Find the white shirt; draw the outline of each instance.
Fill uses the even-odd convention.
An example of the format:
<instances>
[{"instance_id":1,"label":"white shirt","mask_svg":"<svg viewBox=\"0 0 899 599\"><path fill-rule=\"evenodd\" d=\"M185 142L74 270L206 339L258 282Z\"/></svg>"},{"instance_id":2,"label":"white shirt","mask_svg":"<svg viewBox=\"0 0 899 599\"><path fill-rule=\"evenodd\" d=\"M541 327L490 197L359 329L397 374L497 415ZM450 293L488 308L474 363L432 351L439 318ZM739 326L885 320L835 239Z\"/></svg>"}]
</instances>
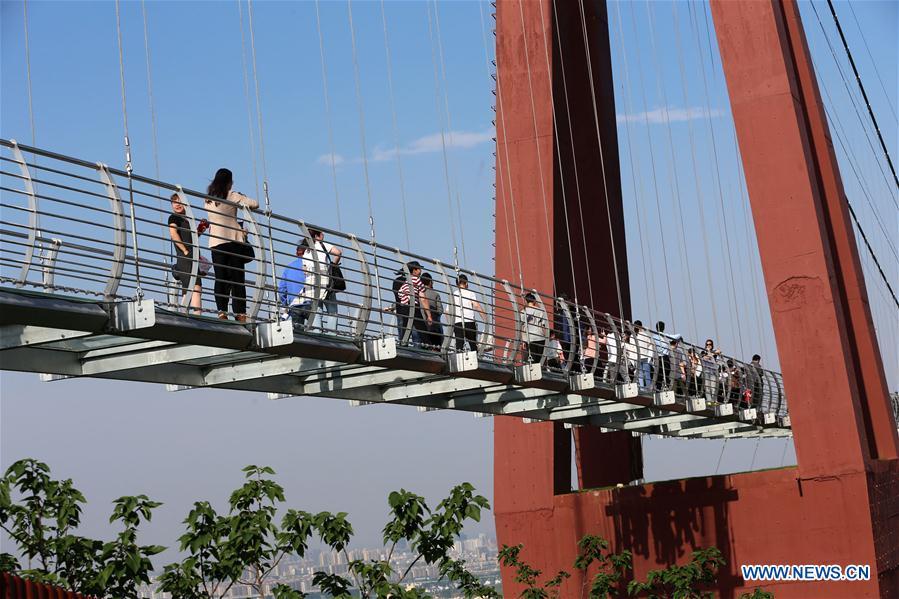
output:
<instances>
[{"instance_id":1,"label":"white shirt","mask_svg":"<svg viewBox=\"0 0 899 599\"><path fill-rule=\"evenodd\" d=\"M653 357L654 343L652 338L646 329L641 329L639 333L636 334L636 344L639 350L639 356L640 360L651 360Z\"/></svg>"},{"instance_id":2,"label":"white shirt","mask_svg":"<svg viewBox=\"0 0 899 599\"><path fill-rule=\"evenodd\" d=\"M614 335L608 332L605 339L606 344L607 358L608 362L617 362L618 349L618 345Z\"/></svg>"},{"instance_id":3,"label":"white shirt","mask_svg":"<svg viewBox=\"0 0 899 599\"><path fill-rule=\"evenodd\" d=\"M307 248L304 257L304 269L307 274L307 278L304 293L310 301L314 299L323 300L327 292L329 283L329 267L334 258L330 253L333 247L332 245L322 241L315 241L315 258Z\"/></svg>"},{"instance_id":4,"label":"white shirt","mask_svg":"<svg viewBox=\"0 0 899 599\"><path fill-rule=\"evenodd\" d=\"M637 361L637 347L632 335L630 340L624 342L624 354L626 358L628 365L632 366L636 365Z\"/></svg>"},{"instance_id":5,"label":"white shirt","mask_svg":"<svg viewBox=\"0 0 899 599\"><path fill-rule=\"evenodd\" d=\"M547 313L541 308L532 306L528 306L521 312L522 336L522 341L526 343L545 341L547 336Z\"/></svg>"},{"instance_id":6,"label":"white shirt","mask_svg":"<svg viewBox=\"0 0 899 599\"><path fill-rule=\"evenodd\" d=\"M474 292L469 289L463 289L459 288L453 293L454 319L454 323L471 322L475 322L476 314L473 304L477 301Z\"/></svg>"}]
</instances>

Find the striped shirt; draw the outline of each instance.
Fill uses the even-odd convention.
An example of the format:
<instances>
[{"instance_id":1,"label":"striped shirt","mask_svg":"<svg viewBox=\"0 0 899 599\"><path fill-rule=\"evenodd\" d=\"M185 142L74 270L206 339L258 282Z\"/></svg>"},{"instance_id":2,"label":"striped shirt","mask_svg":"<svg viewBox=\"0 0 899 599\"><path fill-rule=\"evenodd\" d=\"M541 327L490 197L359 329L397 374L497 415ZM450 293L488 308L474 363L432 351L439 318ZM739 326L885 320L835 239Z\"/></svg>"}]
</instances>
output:
<instances>
[{"instance_id":1,"label":"striped shirt","mask_svg":"<svg viewBox=\"0 0 899 599\"><path fill-rule=\"evenodd\" d=\"M398 292L399 303L406 306L418 303L418 299L424 292L424 285L418 276L411 276L411 289L410 287L410 283L407 281L403 283ZM410 301L411 290L414 289L414 301Z\"/></svg>"}]
</instances>

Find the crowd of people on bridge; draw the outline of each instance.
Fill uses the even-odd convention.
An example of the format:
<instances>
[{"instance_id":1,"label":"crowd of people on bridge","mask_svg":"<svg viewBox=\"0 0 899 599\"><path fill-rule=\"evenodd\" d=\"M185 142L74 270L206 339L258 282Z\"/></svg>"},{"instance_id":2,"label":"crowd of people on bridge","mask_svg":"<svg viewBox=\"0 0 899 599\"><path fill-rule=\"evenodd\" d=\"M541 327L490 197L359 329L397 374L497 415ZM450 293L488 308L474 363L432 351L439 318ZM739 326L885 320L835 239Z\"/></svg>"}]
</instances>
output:
<instances>
[{"instance_id":1,"label":"crowd of people on bridge","mask_svg":"<svg viewBox=\"0 0 899 599\"><path fill-rule=\"evenodd\" d=\"M564 294L553 307L552 323L541 298L532 292L525 292L514 324L517 347L505 346L503 360L538 365L550 372L588 373L609 384L635 384L644 392L671 390L682 396L696 396L748 407L765 394L764 372L757 353L748 365L724 357L711 338L700 348L685 344L681 335L666 333L664 321L656 323L655 330L649 330L640 322L590 322L569 310ZM215 303L219 320L247 321L246 264L256 259L246 230L237 217L238 208L258 209L259 202L233 190L232 171L221 168L208 186L205 206L208 216L192 231L181 195L172 194L168 226L174 254L172 273L193 312L201 311L202 281L213 271ZM394 316L399 343L431 351L443 349L445 339L458 352L469 351L496 358L488 314L469 285L468 275L458 272L445 299L434 286L434 277L415 259L400 266L392 283L393 303L382 310ZM310 330L314 312L315 332L338 333L339 306L338 295L347 288L341 269L342 249L325 241L321 230L308 229L308 235L295 246L295 258L278 273L276 297L282 320L291 321L295 332ZM212 264L201 255L195 258L194 244L207 233Z\"/></svg>"}]
</instances>

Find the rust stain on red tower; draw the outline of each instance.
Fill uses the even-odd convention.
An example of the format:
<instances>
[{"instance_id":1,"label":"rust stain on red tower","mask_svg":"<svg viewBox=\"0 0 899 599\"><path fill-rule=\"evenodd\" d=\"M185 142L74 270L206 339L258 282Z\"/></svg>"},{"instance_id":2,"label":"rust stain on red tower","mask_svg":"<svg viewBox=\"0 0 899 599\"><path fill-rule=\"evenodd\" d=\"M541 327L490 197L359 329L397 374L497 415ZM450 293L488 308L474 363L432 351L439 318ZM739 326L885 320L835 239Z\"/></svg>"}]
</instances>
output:
<instances>
[{"instance_id":1,"label":"rust stain on red tower","mask_svg":"<svg viewBox=\"0 0 899 599\"><path fill-rule=\"evenodd\" d=\"M869 564L877 575L865 583L765 583L779 597L870 597L899 595L899 447L854 238L842 196L843 190L795 1L791 0L712 0L712 10L740 145L793 424L798 467L602 490L643 476L639 446L629 434L578 428L575 438L579 486L587 491L571 493L570 432L553 423L524 424L518 418L495 418L495 510L499 543L525 545L523 558L546 572L572 568L578 538L589 532L610 539L615 550L633 550L636 577L644 577L648 570L686 561L692 549L716 545L729 563L719 579L722 597L738 596L745 585L739 574L739 564ZM497 145L496 274L513 284L565 293L597 309L631 318L606 4L600 1L500 0L497 4ZM563 586L563 597L580 596L584 580L576 575ZM511 572L503 571L506 596L519 594Z\"/></svg>"}]
</instances>

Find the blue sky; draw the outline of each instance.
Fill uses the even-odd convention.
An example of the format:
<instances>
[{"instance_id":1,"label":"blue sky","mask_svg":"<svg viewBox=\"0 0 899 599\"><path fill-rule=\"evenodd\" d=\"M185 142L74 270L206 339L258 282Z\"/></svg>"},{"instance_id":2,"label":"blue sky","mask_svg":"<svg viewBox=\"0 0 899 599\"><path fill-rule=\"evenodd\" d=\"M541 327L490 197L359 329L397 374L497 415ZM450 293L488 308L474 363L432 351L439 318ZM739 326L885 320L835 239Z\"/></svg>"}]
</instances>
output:
<instances>
[{"instance_id":1,"label":"blue sky","mask_svg":"<svg viewBox=\"0 0 899 599\"><path fill-rule=\"evenodd\" d=\"M290 494L310 509L345 509L356 515L362 543L375 544L387 491L403 485L435 497L463 478L492 494L491 422L464 415L375 407L352 410L341 402L307 399L273 403L249 394L198 392L166 394L162 389L91 380L38 385L36 377L3 373L2 467L25 454L41 457L81 484L91 497L104 502L121 493L145 491L168 502L154 527L154 542L165 542L194 497L224 496L244 463L272 463L284 474ZM609 8L634 313L646 321L665 320L687 337L715 337L723 348L746 357L759 350L768 366L776 366L776 354L724 83L704 3L612 2ZM380 2L352 2L375 222L379 241L450 259L453 245L439 132L447 133L451 195L460 201L468 267L492 272L492 96L481 17L491 26L489 2L445 1L437 7L422 1L385 2L409 230L406 244ZM341 229L367 237L367 202L347 3L320 2L334 144L329 144L315 3L254 1L252 5L268 177L274 211L337 228L338 218L328 156L336 154ZM237 2L155 2L146 2L161 179L199 190L220 165L234 170L237 189L255 195L262 169L252 75L245 95L240 21ZM31 2L28 8L36 144L42 148L121 166L122 120L115 10L113 2ZM877 153L869 148L866 116L858 120L847 92L808 2L800 5L826 100L846 145L837 144L847 191L895 286L899 264L891 252L899 243L895 191L884 179ZM836 5L891 151L896 159L897 21L897 2L883 1ZM121 3L128 116L137 173L155 175L141 2ZM2 137L30 143L21 1L0 2ZM648 441L648 470L656 478L714 471L722 450L722 471L746 468L755 445ZM892 389L899 387L896 310L885 299L882 283L869 277L869 291ZM776 465L792 459L792 448L775 441L760 448L756 465ZM435 86L436 13L439 19L446 75ZM65 439L73 427L95 433L77 444L61 441L34 443L34 437ZM837 40L825 3L817 8L832 41ZM104 530L102 506L88 513L94 530ZM33 421L40 435L15 424ZM258 177L254 177L252 145L256 148Z\"/></svg>"}]
</instances>

